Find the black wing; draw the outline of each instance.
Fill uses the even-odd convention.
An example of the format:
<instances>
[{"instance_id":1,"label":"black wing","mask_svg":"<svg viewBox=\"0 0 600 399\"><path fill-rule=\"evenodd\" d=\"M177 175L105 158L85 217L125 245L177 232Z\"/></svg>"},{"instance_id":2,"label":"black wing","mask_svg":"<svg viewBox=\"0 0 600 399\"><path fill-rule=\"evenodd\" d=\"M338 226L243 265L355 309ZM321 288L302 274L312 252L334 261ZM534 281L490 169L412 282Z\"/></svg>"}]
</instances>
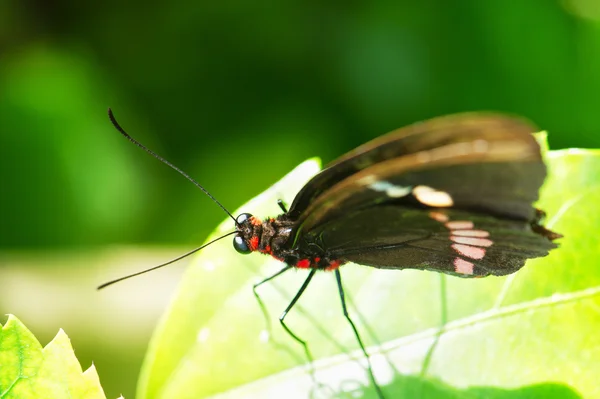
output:
<instances>
[{"instance_id":1,"label":"black wing","mask_svg":"<svg viewBox=\"0 0 600 399\"><path fill-rule=\"evenodd\" d=\"M484 214L450 209L422 209L391 205L374 207L350 213L344 217L325 223L301 237L300 246L317 245L326 251L332 259L339 259L373 267L397 269L410 268L431 270L468 277L511 274L521 268L527 259L545 256L556 246L550 239L558 237L545 230L546 234L534 231L538 225L526 221L502 219Z\"/></svg>"},{"instance_id":2,"label":"black wing","mask_svg":"<svg viewBox=\"0 0 600 399\"><path fill-rule=\"evenodd\" d=\"M544 256L555 246L551 241L561 236L540 226L537 210L532 205L538 198L538 192L546 175L546 169L531 126L518 119L496 114L461 114L435 119L401 129L370 142L343 156L311 180L297 195L287 216L296 223L291 246L309 252L316 247L331 258L382 268L411 268L430 269L467 276L510 274L522 267L526 259Z\"/></svg>"},{"instance_id":3,"label":"black wing","mask_svg":"<svg viewBox=\"0 0 600 399\"><path fill-rule=\"evenodd\" d=\"M531 205L538 197L538 191L546 175L546 170L541 158L539 146L531 134L535 130L521 120L497 114L460 114L435 119L400 129L366 144L343 156L312 179L297 195L288 214L289 218L298 222L298 234L340 217L348 211L387 202L405 202L431 206L440 206L474 210L502 217L530 220L535 216ZM444 201L443 193L448 194Z\"/></svg>"}]
</instances>

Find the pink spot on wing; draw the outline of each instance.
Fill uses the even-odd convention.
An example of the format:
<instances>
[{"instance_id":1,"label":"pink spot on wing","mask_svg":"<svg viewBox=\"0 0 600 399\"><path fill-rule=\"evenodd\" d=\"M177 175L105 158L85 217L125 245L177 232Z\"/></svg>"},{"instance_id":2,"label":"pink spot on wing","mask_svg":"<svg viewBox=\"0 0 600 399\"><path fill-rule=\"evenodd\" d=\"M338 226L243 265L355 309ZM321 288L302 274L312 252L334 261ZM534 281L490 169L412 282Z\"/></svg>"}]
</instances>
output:
<instances>
[{"instance_id":1,"label":"pink spot on wing","mask_svg":"<svg viewBox=\"0 0 600 399\"><path fill-rule=\"evenodd\" d=\"M429 213L429 216L433 219L441 223L445 223L449 221L449 217L445 214L440 212L433 212L433 211Z\"/></svg>"},{"instance_id":2,"label":"pink spot on wing","mask_svg":"<svg viewBox=\"0 0 600 399\"><path fill-rule=\"evenodd\" d=\"M455 272L468 275L472 275L474 272L474 264L457 257L454 261Z\"/></svg>"},{"instance_id":3,"label":"pink spot on wing","mask_svg":"<svg viewBox=\"0 0 600 399\"><path fill-rule=\"evenodd\" d=\"M459 254L472 259L482 259L485 255L486 251L484 248L480 248L468 245L460 244L452 244L451 247Z\"/></svg>"},{"instance_id":4,"label":"pink spot on wing","mask_svg":"<svg viewBox=\"0 0 600 399\"><path fill-rule=\"evenodd\" d=\"M458 231L453 231L452 234L457 236L476 237L480 237L484 238L489 236L490 233L488 231L480 230L456 230Z\"/></svg>"},{"instance_id":5,"label":"pink spot on wing","mask_svg":"<svg viewBox=\"0 0 600 399\"><path fill-rule=\"evenodd\" d=\"M449 239L456 243L461 244L471 245L481 247L488 247L492 245L493 245L493 241L486 238L464 237L451 235Z\"/></svg>"},{"instance_id":6,"label":"pink spot on wing","mask_svg":"<svg viewBox=\"0 0 600 399\"><path fill-rule=\"evenodd\" d=\"M445 224L448 229L453 230L469 230L473 229L474 225L473 222L469 221L450 221Z\"/></svg>"}]
</instances>

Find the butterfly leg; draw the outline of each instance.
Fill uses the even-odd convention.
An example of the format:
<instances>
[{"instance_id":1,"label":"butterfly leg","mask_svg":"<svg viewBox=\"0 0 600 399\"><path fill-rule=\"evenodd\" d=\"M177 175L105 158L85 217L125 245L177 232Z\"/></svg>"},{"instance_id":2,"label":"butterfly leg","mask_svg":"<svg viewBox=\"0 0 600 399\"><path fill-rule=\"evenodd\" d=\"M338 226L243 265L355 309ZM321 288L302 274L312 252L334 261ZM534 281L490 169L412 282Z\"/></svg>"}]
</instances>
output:
<instances>
[{"instance_id":1,"label":"butterfly leg","mask_svg":"<svg viewBox=\"0 0 600 399\"><path fill-rule=\"evenodd\" d=\"M264 319L267 326L267 331L270 338L271 334L271 328L270 317L267 309L263 301L257 292L257 288L267 282L279 276L288 270L292 268L292 266L287 265L274 274L268 277L253 285L253 293L256 299L263 314Z\"/></svg>"},{"instance_id":2,"label":"butterfly leg","mask_svg":"<svg viewBox=\"0 0 600 399\"><path fill-rule=\"evenodd\" d=\"M306 342L297 337L284 323L284 319L286 315L291 309L297 301L305 289L312 278L316 269L313 269L305 282L290 304L283 313L280 318L280 321L287 333L291 335L294 339L302 344L307 358L309 362L309 374L315 386L312 391L313 393L318 392L327 392L327 397L333 397L334 391L329 387L317 381L313 364L313 359ZM293 267L291 266L286 266L274 274L253 285L253 289L254 295L262 311L267 327L269 335L271 337L271 328L270 319L267 308L257 292L258 287L267 282L282 274ZM274 344L289 353L298 360L296 355L286 347L273 340ZM320 397L318 394L316 397Z\"/></svg>"},{"instance_id":3,"label":"butterfly leg","mask_svg":"<svg viewBox=\"0 0 600 399\"><path fill-rule=\"evenodd\" d=\"M299 362L303 361L294 351L290 350L289 345L282 344L275 339L273 337L271 325L271 319L268 311L264 302L258 293L257 289L262 285L267 282L268 282L284 273L292 268L292 266L286 266L274 274L264 279L253 285L253 293L256 300L260 308L263 315L264 321L266 328L267 336L272 344L278 349L289 354L293 358ZM311 378L316 382L316 380L314 376L314 372L311 372Z\"/></svg>"},{"instance_id":4,"label":"butterfly leg","mask_svg":"<svg viewBox=\"0 0 600 399\"><path fill-rule=\"evenodd\" d=\"M385 398L381 389L381 388L376 381L373 373L371 361L369 356L365 348L359 333L354 323L350 317L347 309L343 287L341 279L341 274L339 269L335 269L335 274L343 312L344 316L351 326L357 341L365 357L366 358L369 376L373 384L379 398L381 399Z\"/></svg>"},{"instance_id":5,"label":"butterfly leg","mask_svg":"<svg viewBox=\"0 0 600 399\"><path fill-rule=\"evenodd\" d=\"M286 213L288 212L285 204L282 199L278 199L277 202L278 205L283 212Z\"/></svg>"},{"instance_id":6,"label":"butterfly leg","mask_svg":"<svg viewBox=\"0 0 600 399\"><path fill-rule=\"evenodd\" d=\"M296 303L301 296L312 279L317 270L318 269L311 269L310 273L299 290L290 303L280 316L279 319L280 323L287 333L295 340L303 346L305 354L309 361L312 368L313 358L308 347L308 344L294 333L289 328L285 323L285 318L289 312Z\"/></svg>"}]
</instances>

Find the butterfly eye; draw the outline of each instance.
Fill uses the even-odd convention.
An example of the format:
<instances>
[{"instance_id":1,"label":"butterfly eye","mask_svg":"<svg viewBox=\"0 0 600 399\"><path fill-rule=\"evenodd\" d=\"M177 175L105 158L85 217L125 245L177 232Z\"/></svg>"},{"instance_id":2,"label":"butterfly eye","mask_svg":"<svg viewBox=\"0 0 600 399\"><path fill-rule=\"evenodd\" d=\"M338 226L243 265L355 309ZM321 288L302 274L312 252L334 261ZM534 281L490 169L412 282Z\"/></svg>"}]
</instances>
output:
<instances>
[{"instance_id":1,"label":"butterfly eye","mask_svg":"<svg viewBox=\"0 0 600 399\"><path fill-rule=\"evenodd\" d=\"M251 250L246 243L242 236L238 235L235 235L233 240L233 244L234 248L238 253L243 254L248 254L252 252Z\"/></svg>"},{"instance_id":2,"label":"butterfly eye","mask_svg":"<svg viewBox=\"0 0 600 399\"><path fill-rule=\"evenodd\" d=\"M236 219L236 224L240 225L244 223L249 219L253 216L252 215L248 213L241 213Z\"/></svg>"}]
</instances>

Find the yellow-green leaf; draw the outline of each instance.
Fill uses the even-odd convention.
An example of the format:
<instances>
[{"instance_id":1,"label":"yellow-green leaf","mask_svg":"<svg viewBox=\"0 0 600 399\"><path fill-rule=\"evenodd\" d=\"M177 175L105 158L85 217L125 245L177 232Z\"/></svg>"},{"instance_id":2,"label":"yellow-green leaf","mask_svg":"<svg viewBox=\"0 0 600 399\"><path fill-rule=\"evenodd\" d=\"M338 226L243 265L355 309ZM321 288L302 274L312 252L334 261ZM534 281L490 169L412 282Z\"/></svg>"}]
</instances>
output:
<instances>
[{"instance_id":1,"label":"yellow-green leaf","mask_svg":"<svg viewBox=\"0 0 600 399\"><path fill-rule=\"evenodd\" d=\"M83 372L67 336L61 329L56 336L44 349L34 336L16 317L9 315L7 323L0 329L0 399L105 399L96 370L93 365Z\"/></svg>"}]
</instances>

